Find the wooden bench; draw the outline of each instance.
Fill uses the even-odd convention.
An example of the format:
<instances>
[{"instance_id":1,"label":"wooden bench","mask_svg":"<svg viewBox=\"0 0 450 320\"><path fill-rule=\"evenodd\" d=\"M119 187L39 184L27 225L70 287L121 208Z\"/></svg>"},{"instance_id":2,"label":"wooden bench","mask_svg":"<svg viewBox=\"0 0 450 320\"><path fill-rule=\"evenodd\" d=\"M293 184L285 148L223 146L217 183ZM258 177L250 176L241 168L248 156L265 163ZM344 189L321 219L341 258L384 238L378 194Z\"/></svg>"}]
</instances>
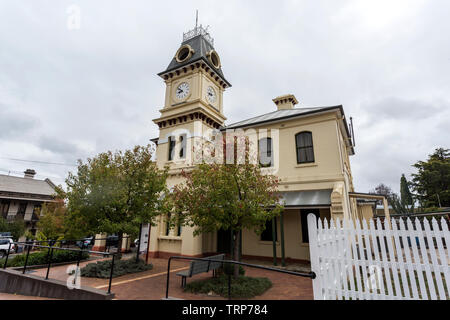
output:
<instances>
[{"instance_id":1,"label":"wooden bench","mask_svg":"<svg viewBox=\"0 0 450 320\"><path fill-rule=\"evenodd\" d=\"M210 261L202 260L204 261L197 260L193 260L195 261L191 261L189 269L177 273L177 275L182 277L181 286L184 288L186 285L186 278L189 277L189 278L197 274L203 273L207 273L212 270L214 276L217 269L221 267L223 263L221 262ZM205 258L205 259L220 260L224 260L224 253L219 255L211 256Z\"/></svg>"}]
</instances>

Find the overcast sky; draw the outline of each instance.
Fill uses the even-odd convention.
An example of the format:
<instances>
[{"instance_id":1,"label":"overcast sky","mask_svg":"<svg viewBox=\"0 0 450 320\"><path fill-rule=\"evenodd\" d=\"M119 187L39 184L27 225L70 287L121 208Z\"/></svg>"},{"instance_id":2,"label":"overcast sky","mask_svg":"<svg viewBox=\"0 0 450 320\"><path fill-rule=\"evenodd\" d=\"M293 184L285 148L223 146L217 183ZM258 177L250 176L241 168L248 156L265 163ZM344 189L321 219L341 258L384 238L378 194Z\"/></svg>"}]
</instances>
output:
<instances>
[{"instance_id":1,"label":"overcast sky","mask_svg":"<svg viewBox=\"0 0 450 320\"><path fill-rule=\"evenodd\" d=\"M61 185L72 166L21 162L7 158L70 164L103 151L129 148L137 144L147 144L150 138L158 137L158 128L153 122L164 102L165 84L156 74L165 69L182 41L182 34L195 26L195 10L199 9L199 22L209 27L222 63L224 75L234 85L224 94L224 111L230 123L276 110L271 98L288 93L294 93L301 104L296 107L343 105L346 115L354 119L356 139L356 155L351 158L354 181L357 191L366 192L382 182L398 190L401 173L413 173L412 164L427 157L437 147L450 147L450 0L441 0L269 1L174 1L156 2L132 0L120 1L105 0L67 1L22 0L0 2L0 173L20 174L27 168L34 168L41 179L47 177ZM70 18L80 9L80 28Z\"/></svg>"}]
</instances>

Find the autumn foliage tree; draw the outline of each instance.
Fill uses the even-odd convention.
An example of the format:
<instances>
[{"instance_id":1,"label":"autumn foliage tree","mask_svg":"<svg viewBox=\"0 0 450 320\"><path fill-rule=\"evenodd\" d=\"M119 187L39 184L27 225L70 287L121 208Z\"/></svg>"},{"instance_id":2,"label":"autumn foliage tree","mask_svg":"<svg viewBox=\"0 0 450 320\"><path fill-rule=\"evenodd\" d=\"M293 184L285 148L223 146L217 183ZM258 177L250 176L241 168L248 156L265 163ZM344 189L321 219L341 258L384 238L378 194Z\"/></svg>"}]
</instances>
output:
<instances>
[{"instance_id":1,"label":"autumn foliage tree","mask_svg":"<svg viewBox=\"0 0 450 320\"><path fill-rule=\"evenodd\" d=\"M67 216L67 209L65 205L63 200L58 200L54 202L43 204L41 208L37 213L39 216L39 221L37 222L38 236L38 240L49 240L47 239L57 240L65 237L67 233L69 226L66 220Z\"/></svg>"},{"instance_id":2,"label":"autumn foliage tree","mask_svg":"<svg viewBox=\"0 0 450 320\"><path fill-rule=\"evenodd\" d=\"M67 188L66 196L68 203L69 220L86 234L106 233L119 235L119 248L121 248L122 235L126 233L132 235L138 234L141 223L152 223L155 216L159 214L162 206L162 195L166 189L167 170L160 170L152 159L155 147L149 146L136 146L131 150L100 153L96 157L87 159L87 163L79 162L77 174L70 173L66 180Z\"/></svg>"},{"instance_id":3,"label":"autumn foliage tree","mask_svg":"<svg viewBox=\"0 0 450 320\"><path fill-rule=\"evenodd\" d=\"M194 228L194 235L222 230L231 230L233 235L233 248L234 258L239 260L239 246L241 230L247 229L252 230L259 234L265 229L266 222L279 215L282 207L279 203L279 198L277 194L278 181L275 176L262 172L259 164L253 164L248 161L233 161L233 163L201 163L190 172L183 172L184 182L174 187L172 194L176 215L172 215L177 222ZM238 275L238 266L235 264L234 275Z\"/></svg>"}]
</instances>

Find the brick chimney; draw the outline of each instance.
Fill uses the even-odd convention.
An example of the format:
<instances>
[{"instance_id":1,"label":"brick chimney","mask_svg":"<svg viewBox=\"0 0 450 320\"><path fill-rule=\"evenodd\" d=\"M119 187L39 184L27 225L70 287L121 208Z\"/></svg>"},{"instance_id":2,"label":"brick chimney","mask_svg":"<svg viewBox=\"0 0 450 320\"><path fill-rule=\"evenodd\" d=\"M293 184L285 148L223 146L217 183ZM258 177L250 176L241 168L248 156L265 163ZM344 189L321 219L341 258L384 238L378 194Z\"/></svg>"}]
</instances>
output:
<instances>
[{"instance_id":1,"label":"brick chimney","mask_svg":"<svg viewBox=\"0 0 450 320\"><path fill-rule=\"evenodd\" d=\"M293 109L296 104L298 104L298 102L294 95L290 94L286 95L280 96L272 100L277 106L278 110L280 110Z\"/></svg>"},{"instance_id":2,"label":"brick chimney","mask_svg":"<svg viewBox=\"0 0 450 320\"><path fill-rule=\"evenodd\" d=\"M36 174L36 171L32 169L26 169L28 170L24 171L24 178L33 179Z\"/></svg>"}]
</instances>

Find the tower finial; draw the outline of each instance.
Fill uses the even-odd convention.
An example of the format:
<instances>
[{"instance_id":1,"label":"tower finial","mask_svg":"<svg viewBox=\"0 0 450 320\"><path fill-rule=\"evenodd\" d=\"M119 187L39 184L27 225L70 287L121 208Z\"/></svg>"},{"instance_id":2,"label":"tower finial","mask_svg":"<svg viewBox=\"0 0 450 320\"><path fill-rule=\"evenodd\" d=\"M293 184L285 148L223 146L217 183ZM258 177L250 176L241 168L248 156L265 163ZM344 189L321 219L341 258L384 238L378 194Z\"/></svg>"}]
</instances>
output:
<instances>
[{"instance_id":1,"label":"tower finial","mask_svg":"<svg viewBox=\"0 0 450 320\"><path fill-rule=\"evenodd\" d=\"M198 8L196 11L196 26L195 26L197 29L198 25Z\"/></svg>"}]
</instances>

